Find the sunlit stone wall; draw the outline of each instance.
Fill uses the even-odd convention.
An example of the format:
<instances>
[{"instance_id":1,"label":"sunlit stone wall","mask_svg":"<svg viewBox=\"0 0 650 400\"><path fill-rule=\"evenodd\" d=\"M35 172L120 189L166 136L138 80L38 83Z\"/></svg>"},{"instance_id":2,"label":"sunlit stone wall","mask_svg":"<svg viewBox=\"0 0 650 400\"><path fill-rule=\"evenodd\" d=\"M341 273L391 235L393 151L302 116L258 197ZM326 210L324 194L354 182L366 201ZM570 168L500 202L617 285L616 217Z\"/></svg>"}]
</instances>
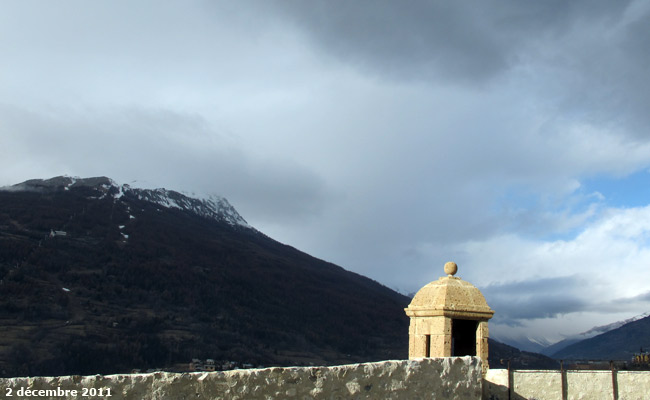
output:
<instances>
[{"instance_id":1,"label":"sunlit stone wall","mask_svg":"<svg viewBox=\"0 0 650 400\"><path fill-rule=\"evenodd\" d=\"M0 379L0 388L5 398L78 399L161 399L265 399L428 399L451 398L475 400L482 398L482 376L480 359L473 357L458 357L454 358L433 358L414 360L389 361L328 367L290 367L196 373L168 373L158 372L149 374L45 377ZM39 396L39 390L52 395ZM18 396L21 389L23 396Z\"/></svg>"}]
</instances>

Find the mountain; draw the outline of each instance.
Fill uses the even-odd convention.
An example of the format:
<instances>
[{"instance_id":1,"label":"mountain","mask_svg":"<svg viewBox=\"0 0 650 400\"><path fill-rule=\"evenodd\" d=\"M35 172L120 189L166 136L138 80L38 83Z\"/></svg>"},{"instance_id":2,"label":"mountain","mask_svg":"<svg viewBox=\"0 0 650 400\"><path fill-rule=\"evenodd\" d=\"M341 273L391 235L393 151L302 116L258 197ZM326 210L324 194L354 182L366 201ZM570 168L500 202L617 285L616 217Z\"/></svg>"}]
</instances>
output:
<instances>
[{"instance_id":1,"label":"mountain","mask_svg":"<svg viewBox=\"0 0 650 400\"><path fill-rule=\"evenodd\" d=\"M521 350L529 352L542 353L547 346L552 345L546 339L542 338L538 338L526 336L522 336L508 337L503 337L499 336L494 338L503 343Z\"/></svg>"},{"instance_id":2,"label":"mountain","mask_svg":"<svg viewBox=\"0 0 650 400\"><path fill-rule=\"evenodd\" d=\"M545 339L525 336L513 337L495 337L496 340L524 351L539 353L546 356L551 357L565 348L579 342L596 336L618 328L631 322L650 316L650 312L624 320L605 325L597 326L579 334L570 336L558 342L552 344Z\"/></svg>"},{"instance_id":3,"label":"mountain","mask_svg":"<svg viewBox=\"0 0 650 400\"><path fill-rule=\"evenodd\" d=\"M0 372L2 376L84 374L127 372L134 368L166 368L198 358L262 365L324 365L408 357L408 319L403 311L410 299L372 280L275 241L250 226L224 198L197 199L165 189L149 190L120 185L104 177L83 179L58 177L46 180L32 180L0 189Z\"/></svg>"},{"instance_id":4,"label":"mountain","mask_svg":"<svg viewBox=\"0 0 650 400\"><path fill-rule=\"evenodd\" d=\"M500 369L507 368L509 359L511 368L516 369L558 369L559 365L557 361L544 355L533 352L523 351L519 349L489 338L489 354L488 359L490 367L496 369Z\"/></svg>"},{"instance_id":5,"label":"mountain","mask_svg":"<svg viewBox=\"0 0 650 400\"><path fill-rule=\"evenodd\" d=\"M284 365L323 365L408 357L408 320L403 309L411 300L369 279L275 241L250 226L224 198L213 196L202 200L164 189L149 190L120 185L105 177L87 178L58 177L46 180L32 180L0 189L0 376L87 374L127 372L135 368L176 368L194 358L213 358L217 364ZM490 340L490 362L493 367L506 367L499 362L510 358L513 368L553 368L555 361Z\"/></svg>"},{"instance_id":6,"label":"mountain","mask_svg":"<svg viewBox=\"0 0 650 400\"><path fill-rule=\"evenodd\" d=\"M594 327L586 331L576 335L570 336L560 341L539 350L540 353L548 356L552 356L567 347L573 344L596 336L618 328L624 325L637 320L650 316L650 313L645 313L625 320L619 321L605 325Z\"/></svg>"},{"instance_id":7,"label":"mountain","mask_svg":"<svg viewBox=\"0 0 650 400\"><path fill-rule=\"evenodd\" d=\"M551 345L539 351L540 353L550 357L553 357L554 354L559 352L567 347L571 345L579 342L584 339L577 337L573 336L562 340Z\"/></svg>"},{"instance_id":8,"label":"mountain","mask_svg":"<svg viewBox=\"0 0 650 400\"><path fill-rule=\"evenodd\" d=\"M645 314L638 315L631 318L619 321L614 322L606 325L598 326L592 328L587 331L580 334L579 336L583 338L582 340L590 338L610 331L621 327L632 322L648 317L650 313L643 313Z\"/></svg>"},{"instance_id":9,"label":"mountain","mask_svg":"<svg viewBox=\"0 0 650 400\"><path fill-rule=\"evenodd\" d=\"M639 352L640 348L646 349L650 349L650 316L646 316L639 319L633 318L628 322L617 328L609 330L604 333L595 336L569 345L551 355L554 359L576 360L630 360L634 354ZM596 332L604 330L611 326L620 325L616 324L599 327L587 332Z\"/></svg>"},{"instance_id":10,"label":"mountain","mask_svg":"<svg viewBox=\"0 0 650 400\"><path fill-rule=\"evenodd\" d=\"M97 198L101 199L109 195L117 199L127 194L142 200L161 205L167 208L174 208L190 212L203 217L232 225L239 225L251 228L247 223L229 203L225 198L213 195L205 199L192 198L180 193L163 189L146 189L132 188L126 184L120 186L109 178L101 177L81 179L73 177L61 176L46 180L34 179L10 187L0 188L5 191L21 191L52 192L60 189L67 190L78 188L92 188L100 194Z\"/></svg>"}]
</instances>

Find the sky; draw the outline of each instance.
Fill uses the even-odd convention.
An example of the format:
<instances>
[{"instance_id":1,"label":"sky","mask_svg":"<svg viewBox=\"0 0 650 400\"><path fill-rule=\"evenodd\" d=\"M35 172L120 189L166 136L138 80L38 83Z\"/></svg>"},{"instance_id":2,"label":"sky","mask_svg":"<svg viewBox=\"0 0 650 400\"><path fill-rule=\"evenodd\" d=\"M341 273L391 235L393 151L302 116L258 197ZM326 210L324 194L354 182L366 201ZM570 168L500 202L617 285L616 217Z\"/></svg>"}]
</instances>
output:
<instances>
[{"instance_id":1,"label":"sky","mask_svg":"<svg viewBox=\"0 0 650 400\"><path fill-rule=\"evenodd\" d=\"M442 275L445 261L458 262L458 276L479 287L496 313L490 324L491 335L500 338L528 335L551 341L650 311L650 7L649 1L437 1L245 0L241 1L7 0L0 2L0 186L61 175L109 177L122 184L225 196L251 225L279 241L373 279L403 293L411 293Z\"/></svg>"}]
</instances>

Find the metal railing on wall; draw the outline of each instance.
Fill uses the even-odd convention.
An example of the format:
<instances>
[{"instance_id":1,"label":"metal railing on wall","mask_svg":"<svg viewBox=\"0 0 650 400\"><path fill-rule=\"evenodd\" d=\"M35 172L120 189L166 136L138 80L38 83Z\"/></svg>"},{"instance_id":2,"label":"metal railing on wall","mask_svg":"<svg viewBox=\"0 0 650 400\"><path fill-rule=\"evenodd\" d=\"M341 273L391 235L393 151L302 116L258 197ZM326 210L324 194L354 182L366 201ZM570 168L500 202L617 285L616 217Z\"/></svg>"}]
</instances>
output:
<instances>
[{"instance_id":1,"label":"metal railing on wall","mask_svg":"<svg viewBox=\"0 0 650 400\"><path fill-rule=\"evenodd\" d=\"M598 360L590 360L583 364L574 362L571 365L575 368L565 368L564 360L559 360L559 369L561 380L561 400L568 400L568 388L567 373L572 371L576 372L599 371L605 371L609 370L611 373L611 387L613 400L619 400L618 374L619 369L616 362L612 360L608 363ZM529 372L532 373L539 373L539 370L523 370L511 368L511 359L502 359L501 364L507 366L507 378L508 400L513 400L515 395L514 390L515 386L514 379L514 372L523 373ZM619 365L627 368L627 363L623 361L618 361ZM548 372L556 371L558 370L544 370ZM605 369L601 366L607 366Z\"/></svg>"}]
</instances>

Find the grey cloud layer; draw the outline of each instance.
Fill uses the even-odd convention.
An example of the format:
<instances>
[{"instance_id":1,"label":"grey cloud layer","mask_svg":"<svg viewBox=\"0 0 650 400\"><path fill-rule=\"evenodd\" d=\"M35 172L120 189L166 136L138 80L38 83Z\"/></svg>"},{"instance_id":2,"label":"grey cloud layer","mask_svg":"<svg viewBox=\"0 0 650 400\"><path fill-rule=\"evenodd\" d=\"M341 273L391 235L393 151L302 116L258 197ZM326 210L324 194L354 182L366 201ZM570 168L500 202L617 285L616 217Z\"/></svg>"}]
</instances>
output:
<instances>
[{"instance_id":1,"label":"grey cloud layer","mask_svg":"<svg viewBox=\"0 0 650 400\"><path fill-rule=\"evenodd\" d=\"M36 172L41 178L62 172L84 171L87 176L105 175L125 183L135 179L142 185L158 187L167 186L180 190L209 192L225 194L243 210L249 210L253 219L263 214L267 218L288 221L299 220L318 211L328 196L321 178L308 168L286 161L271 158L251 159L241 148L210 128L200 116L164 110L151 110L135 108L119 108L108 111L86 110L82 113L63 109L47 114L36 113L13 107L0 107L0 118L4 121L0 131L7 157L16 167L3 171L2 182L8 184L32 178ZM21 154L30 154L29 160L23 160Z\"/></svg>"},{"instance_id":2,"label":"grey cloud layer","mask_svg":"<svg viewBox=\"0 0 650 400\"><path fill-rule=\"evenodd\" d=\"M580 278L573 276L566 277L547 278L491 285L481 289L491 307L500 311L495 316L495 322L516 325L527 319L551 318L562 314L583 311L589 308L589 302L579 296L586 283Z\"/></svg>"},{"instance_id":3,"label":"grey cloud layer","mask_svg":"<svg viewBox=\"0 0 650 400\"><path fill-rule=\"evenodd\" d=\"M571 276L533 279L492 285L482 288L483 293L491 307L499 311L495 316L494 323L519 326L525 320L554 318L561 315L583 312L610 313L615 314L624 312L634 308L630 306L650 307L650 292L631 297L617 298L605 301L592 295L590 288L595 282L573 275Z\"/></svg>"},{"instance_id":4,"label":"grey cloud layer","mask_svg":"<svg viewBox=\"0 0 650 400\"><path fill-rule=\"evenodd\" d=\"M292 1L276 3L320 45L346 61L355 61L368 70L378 71L398 79L407 78L433 80L448 77L474 83L488 80L510 68L519 61L520 52L540 38L553 37L559 38L579 22L618 18L630 2L613 2L557 1L526 3L515 1L500 1L465 3L452 3L441 1L411 1L407 4L387 0L347 2L322 0L311 2Z\"/></svg>"},{"instance_id":5,"label":"grey cloud layer","mask_svg":"<svg viewBox=\"0 0 650 400\"><path fill-rule=\"evenodd\" d=\"M399 81L408 80L429 84L438 84L445 80L472 87L500 84L505 74L517 71L553 100L558 114L571 115L595 124L606 124L617 127L625 126L628 134L647 136L649 89L648 23L650 19L649 9L640 2L578 1L519 2L510 0L468 3L452 3L441 1L412 1L407 4L384 0L369 2L322 1L312 2L278 2L278 6L318 45L345 63L353 63L370 75L378 75Z\"/></svg>"}]
</instances>

